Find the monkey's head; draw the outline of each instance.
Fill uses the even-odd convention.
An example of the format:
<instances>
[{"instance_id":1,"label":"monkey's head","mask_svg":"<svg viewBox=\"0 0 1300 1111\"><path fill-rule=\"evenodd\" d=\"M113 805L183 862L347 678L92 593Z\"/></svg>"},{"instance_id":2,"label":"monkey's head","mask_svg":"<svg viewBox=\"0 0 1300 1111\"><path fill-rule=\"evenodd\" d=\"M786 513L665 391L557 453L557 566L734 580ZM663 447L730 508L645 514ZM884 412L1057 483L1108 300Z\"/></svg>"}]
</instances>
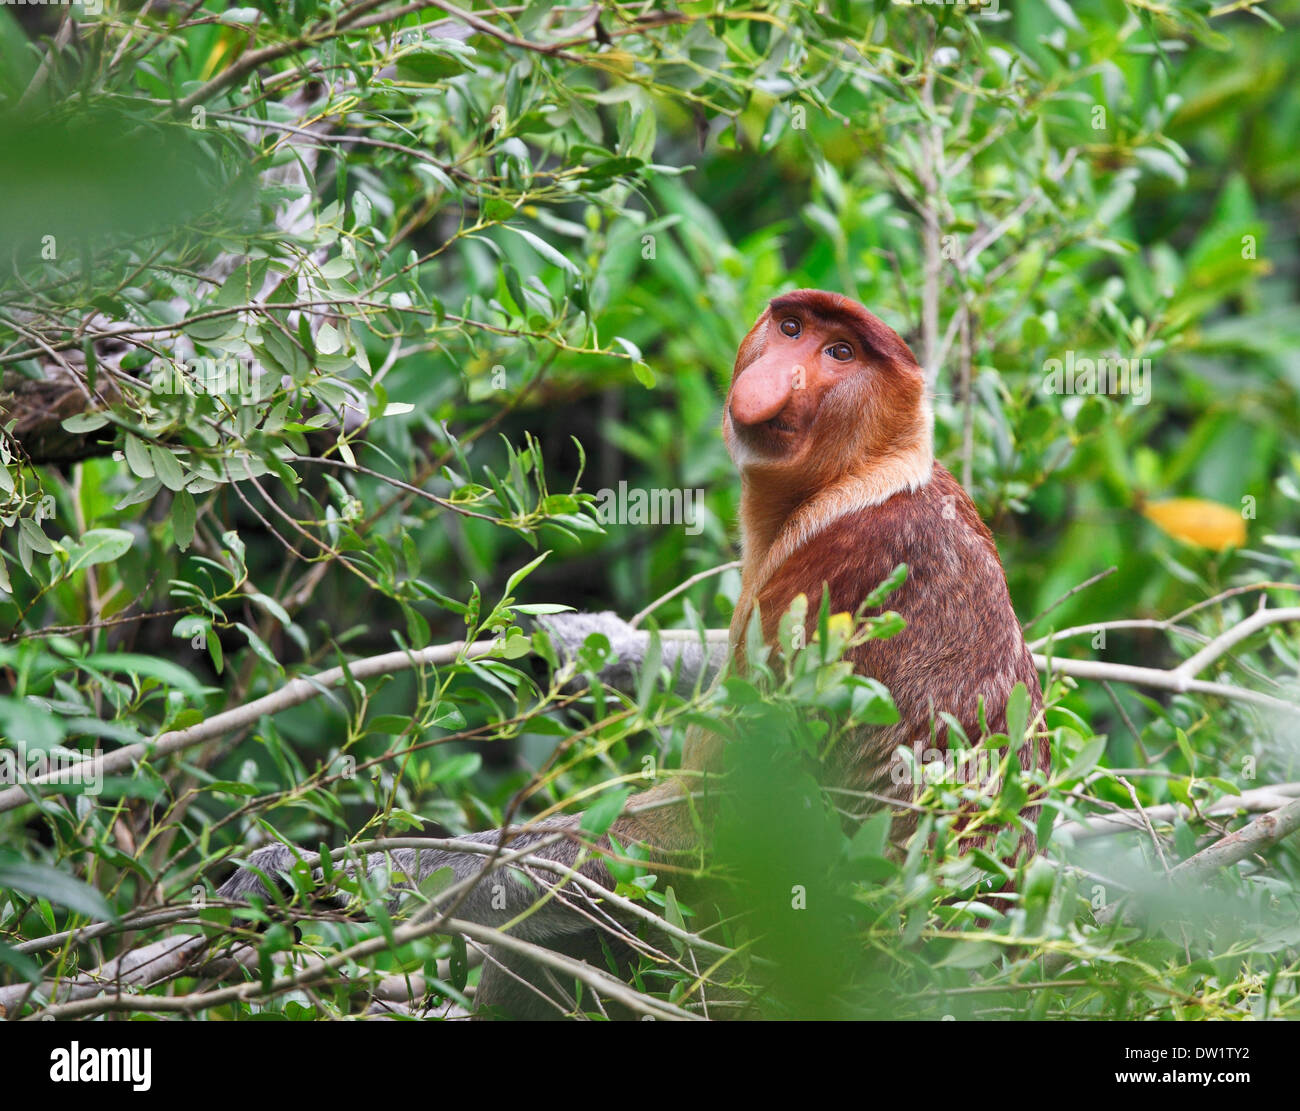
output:
<instances>
[{"instance_id":1,"label":"monkey's head","mask_svg":"<svg viewBox=\"0 0 1300 1111\"><path fill-rule=\"evenodd\" d=\"M777 480L798 491L819 490L845 477L931 452L931 413L922 370L902 337L856 302L839 294L801 289L773 299L739 347L724 412L723 429L729 451L743 476Z\"/></svg>"}]
</instances>

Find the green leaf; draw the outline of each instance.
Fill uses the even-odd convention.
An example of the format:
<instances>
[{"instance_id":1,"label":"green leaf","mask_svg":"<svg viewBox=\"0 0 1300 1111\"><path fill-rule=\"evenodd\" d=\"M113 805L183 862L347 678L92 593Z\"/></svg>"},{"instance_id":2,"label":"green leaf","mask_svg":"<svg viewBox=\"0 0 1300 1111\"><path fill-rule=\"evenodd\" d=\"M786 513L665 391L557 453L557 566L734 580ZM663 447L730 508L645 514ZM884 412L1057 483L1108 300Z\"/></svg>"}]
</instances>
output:
<instances>
[{"instance_id":1,"label":"green leaf","mask_svg":"<svg viewBox=\"0 0 1300 1111\"><path fill-rule=\"evenodd\" d=\"M512 596L515 589L526 577L550 555L549 551L543 553L511 574L507 582L504 593L506 597Z\"/></svg>"},{"instance_id":2,"label":"green leaf","mask_svg":"<svg viewBox=\"0 0 1300 1111\"><path fill-rule=\"evenodd\" d=\"M67 571L71 574L90 566L114 562L132 547L134 536L126 530L107 528L88 530L81 538L80 542L72 552Z\"/></svg>"},{"instance_id":3,"label":"green leaf","mask_svg":"<svg viewBox=\"0 0 1300 1111\"><path fill-rule=\"evenodd\" d=\"M579 276L579 270L568 258L551 245L532 232L509 224L501 225L524 239L542 258L575 277Z\"/></svg>"},{"instance_id":4,"label":"green leaf","mask_svg":"<svg viewBox=\"0 0 1300 1111\"><path fill-rule=\"evenodd\" d=\"M850 677L852 685L849 717L852 723L864 725L882 725L893 724L901 719L891 694L886 686L878 680L864 676L855 675Z\"/></svg>"},{"instance_id":5,"label":"green leaf","mask_svg":"<svg viewBox=\"0 0 1300 1111\"><path fill-rule=\"evenodd\" d=\"M887 851L889 834L893 818L888 809L882 809L861 825L849 844L847 852L849 859L854 860L866 857L884 857Z\"/></svg>"},{"instance_id":6,"label":"green leaf","mask_svg":"<svg viewBox=\"0 0 1300 1111\"><path fill-rule=\"evenodd\" d=\"M283 667L273 651L257 633L244 623L236 622L234 627L239 629L243 634L249 646L259 658L273 668L276 672L283 673Z\"/></svg>"},{"instance_id":7,"label":"green leaf","mask_svg":"<svg viewBox=\"0 0 1300 1111\"><path fill-rule=\"evenodd\" d=\"M459 935L453 935L451 939L452 951L449 960L449 975L451 984L457 992L464 992L467 982L469 967L469 963L465 938Z\"/></svg>"},{"instance_id":8,"label":"green leaf","mask_svg":"<svg viewBox=\"0 0 1300 1111\"><path fill-rule=\"evenodd\" d=\"M675 926L679 929L686 930L685 922L673 888L669 886L665 892L664 917L669 924ZM684 943L676 937L669 937L670 943L679 955L684 952Z\"/></svg>"},{"instance_id":9,"label":"green leaf","mask_svg":"<svg viewBox=\"0 0 1300 1111\"><path fill-rule=\"evenodd\" d=\"M1063 781L1068 783L1082 778L1092 771L1105 751L1107 738L1103 735L1094 738L1088 742L1070 764L1063 777Z\"/></svg>"},{"instance_id":10,"label":"green leaf","mask_svg":"<svg viewBox=\"0 0 1300 1111\"><path fill-rule=\"evenodd\" d=\"M152 463L147 445L140 439L131 433L127 433L124 442L124 454L128 465L132 472L142 479L155 478L155 471Z\"/></svg>"},{"instance_id":11,"label":"green leaf","mask_svg":"<svg viewBox=\"0 0 1300 1111\"><path fill-rule=\"evenodd\" d=\"M632 792L632 788L623 788L604 795L582 814L579 824L579 830L595 838L603 835L612 825L622 812L626 803Z\"/></svg>"},{"instance_id":12,"label":"green leaf","mask_svg":"<svg viewBox=\"0 0 1300 1111\"><path fill-rule=\"evenodd\" d=\"M259 789L255 784L232 781L219 780L206 785L202 790L218 793L246 797L253 796L259 794Z\"/></svg>"},{"instance_id":13,"label":"green leaf","mask_svg":"<svg viewBox=\"0 0 1300 1111\"><path fill-rule=\"evenodd\" d=\"M26 862L12 853L0 854L0 889L9 888L28 895L40 897L100 921L117 921L117 916L104 898L98 891L81 881L53 867Z\"/></svg>"},{"instance_id":14,"label":"green leaf","mask_svg":"<svg viewBox=\"0 0 1300 1111\"><path fill-rule=\"evenodd\" d=\"M41 978L40 965L25 954L19 953L7 945L0 943L0 966L6 966L13 969L18 977L30 983L38 983Z\"/></svg>"},{"instance_id":15,"label":"green leaf","mask_svg":"<svg viewBox=\"0 0 1300 1111\"><path fill-rule=\"evenodd\" d=\"M19 534L35 552L45 555L50 555L54 553L53 545L39 525L33 520L29 518L21 518L18 522Z\"/></svg>"},{"instance_id":16,"label":"green leaf","mask_svg":"<svg viewBox=\"0 0 1300 1111\"><path fill-rule=\"evenodd\" d=\"M446 759L431 770L427 777L428 783L443 783L467 779L477 774L482 765L482 756L478 751L453 755Z\"/></svg>"},{"instance_id":17,"label":"green leaf","mask_svg":"<svg viewBox=\"0 0 1300 1111\"><path fill-rule=\"evenodd\" d=\"M238 25L253 25L265 18L265 14L260 10L254 7L238 7L224 10L216 14L217 20L222 23Z\"/></svg>"},{"instance_id":18,"label":"green leaf","mask_svg":"<svg viewBox=\"0 0 1300 1111\"><path fill-rule=\"evenodd\" d=\"M490 197L483 202L482 213L482 220L499 223L511 219L515 212L515 206L511 201L498 197ZM518 307L523 311L526 305L517 302ZM513 289L510 295L514 296Z\"/></svg>"},{"instance_id":19,"label":"green leaf","mask_svg":"<svg viewBox=\"0 0 1300 1111\"><path fill-rule=\"evenodd\" d=\"M884 580L870 592L862 605L866 608L874 608L883 604L887 597L901 586L906 580L908 573L907 564L903 563L896 566Z\"/></svg>"},{"instance_id":20,"label":"green leaf","mask_svg":"<svg viewBox=\"0 0 1300 1111\"><path fill-rule=\"evenodd\" d=\"M1081 30L1082 26L1068 3L1064 0L1045 0L1046 5L1062 24L1071 30Z\"/></svg>"},{"instance_id":21,"label":"green leaf","mask_svg":"<svg viewBox=\"0 0 1300 1111\"><path fill-rule=\"evenodd\" d=\"M185 474L176 457L171 451L161 445L149 445L149 453L156 475L165 487L173 491L179 491L184 487L186 479Z\"/></svg>"},{"instance_id":22,"label":"green leaf","mask_svg":"<svg viewBox=\"0 0 1300 1111\"><path fill-rule=\"evenodd\" d=\"M623 349L632 359L638 362L642 361L642 353L639 347L632 341L620 336L615 336L613 342Z\"/></svg>"},{"instance_id":23,"label":"green leaf","mask_svg":"<svg viewBox=\"0 0 1300 1111\"><path fill-rule=\"evenodd\" d=\"M598 181L605 182L612 178L620 176L635 176L645 167L641 159L629 157L616 157L608 159L586 168L585 175L587 181Z\"/></svg>"},{"instance_id":24,"label":"green leaf","mask_svg":"<svg viewBox=\"0 0 1300 1111\"><path fill-rule=\"evenodd\" d=\"M1170 179L1181 187L1186 183L1187 177L1186 169L1175 157L1166 151L1156 148L1147 147L1136 150L1135 156L1139 163L1154 174Z\"/></svg>"},{"instance_id":25,"label":"green leaf","mask_svg":"<svg viewBox=\"0 0 1300 1111\"><path fill-rule=\"evenodd\" d=\"M1001 947L991 942L972 941L956 943L944 958L938 961L933 967L945 968L968 969L978 968L994 961L1001 952Z\"/></svg>"},{"instance_id":26,"label":"green leaf","mask_svg":"<svg viewBox=\"0 0 1300 1111\"><path fill-rule=\"evenodd\" d=\"M508 660L521 658L531 653L532 649L532 642L530 637L519 634L511 634L493 653L499 657Z\"/></svg>"},{"instance_id":27,"label":"green leaf","mask_svg":"<svg viewBox=\"0 0 1300 1111\"><path fill-rule=\"evenodd\" d=\"M442 80L473 71L470 59L475 54L471 47L455 44L469 55L464 57L461 52L447 48L439 49L424 45L415 46L404 51L396 57L396 73L401 80L419 84L434 84Z\"/></svg>"},{"instance_id":28,"label":"green leaf","mask_svg":"<svg viewBox=\"0 0 1300 1111\"><path fill-rule=\"evenodd\" d=\"M171 512L174 539L180 551L187 551L193 539L196 519L196 507L193 496L188 490L182 489L176 493Z\"/></svg>"},{"instance_id":29,"label":"green leaf","mask_svg":"<svg viewBox=\"0 0 1300 1111\"><path fill-rule=\"evenodd\" d=\"M73 661L89 669L111 672L124 672L139 678L154 678L165 686L177 688L189 694L196 695L202 693L202 686L191 674L172 662L141 654L108 652L91 654Z\"/></svg>"},{"instance_id":30,"label":"green leaf","mask_svg":"<svg viewBox=\"0 0 1300 1111\"><path fill-rule=\"evenodd\" d=\"M1011 691L1006 708L1007 734L1013 747L1018 750L1024 739L1028 727L1031 705L1027 688L1023 682L1018 682Z\"/></svg>"},{"instance_id":31,"label":"green leaf","mask_svg":"<svg viewBox=\"0 0 1300 1111\"><path fill-rule=\"evenodd\" d=\"M1176 728L1175 732L1177 745L1188 766L1189 772L1194 778L1196 770L1196 762L1195 755L1189 740L1182 728Z\"/></svg>"},{"instance_id":32,"label":"green leaf","mask_svg":"<svg viewBox=\"0 0 1300 1111\"><path fill-rule=\"evenodd\" d=\"M27 699L0 696L0 736L11 741L22 741L31 749L44 751L61 742L66 732L66 718L53 716L45 707Z\"/></svg>"},{"instance_id":33,"label":"green leaf","mask_svg":"<svg viewBox=\"0 0 1300 1111\"><path fill-rule=\"evenodd\" d=\"M247 595L251 601L269 613L283 626L288 626L293 623L291 616L277 600L260 592L255 592Z\"/></svg>"},{"instance_id":34,"label":"green leaf","mask_svg":"<svg viewBox=\"0 0 1300 1111\"><path fill-rule=\"evenodd\" d=\"M62 427L70 433L77 434L93 431L103 427L109 423L109 415L101 411L73 415L65 419L61 423Z\"/></svg>"}]
</instances>

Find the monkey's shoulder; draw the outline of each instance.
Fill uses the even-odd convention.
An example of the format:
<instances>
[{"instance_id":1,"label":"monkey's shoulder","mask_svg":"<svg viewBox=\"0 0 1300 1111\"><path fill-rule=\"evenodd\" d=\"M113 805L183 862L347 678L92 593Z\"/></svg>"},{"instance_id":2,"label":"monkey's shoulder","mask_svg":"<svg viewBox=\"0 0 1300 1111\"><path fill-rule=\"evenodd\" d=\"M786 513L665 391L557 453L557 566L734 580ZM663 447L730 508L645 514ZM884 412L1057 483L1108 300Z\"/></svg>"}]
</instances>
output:
<instances>
[{"instance_id":1,"label":"monkey's shoulder","mask_svg":"<svg viewBox=\"0 0 1300 1111\"><path fill-rule=\"evenodd\" d=\"M907 580L883 606L904 612L932 604L950 607L955 603L1009 606L1004 573L991 535L964 489L948 471L937 464L929 481L914 490L900 490L881 503L849 510L822 525L777 568L760 593L760 604L764 613L782 613L796 595L804 593L814 604L828 588L834 610L856 611L862 600L900 564L908 565Z\"/></svg>"}]
</instances>

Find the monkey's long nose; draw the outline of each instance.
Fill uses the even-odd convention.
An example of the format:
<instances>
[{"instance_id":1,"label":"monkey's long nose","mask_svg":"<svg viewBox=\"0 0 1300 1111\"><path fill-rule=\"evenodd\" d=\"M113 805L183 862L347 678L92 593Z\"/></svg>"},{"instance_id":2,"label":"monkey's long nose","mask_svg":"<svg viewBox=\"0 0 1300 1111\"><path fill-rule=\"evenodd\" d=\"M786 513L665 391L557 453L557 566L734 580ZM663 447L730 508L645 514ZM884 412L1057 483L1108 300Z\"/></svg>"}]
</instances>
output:
<instances>
[{"instance_id":1,"label":"monkey's long nose","mask_svg":"<svg viewBox=\"0 0 1300 1111\"><path fill-rule=\"evenodd\" d=\"M788 365L758 362L745 369L736 380L731 390L730 411L733 423L742 426L752 426L771 420L779 414L789 401L792 390L792 371Z\"/></svg>"}]
</instances>

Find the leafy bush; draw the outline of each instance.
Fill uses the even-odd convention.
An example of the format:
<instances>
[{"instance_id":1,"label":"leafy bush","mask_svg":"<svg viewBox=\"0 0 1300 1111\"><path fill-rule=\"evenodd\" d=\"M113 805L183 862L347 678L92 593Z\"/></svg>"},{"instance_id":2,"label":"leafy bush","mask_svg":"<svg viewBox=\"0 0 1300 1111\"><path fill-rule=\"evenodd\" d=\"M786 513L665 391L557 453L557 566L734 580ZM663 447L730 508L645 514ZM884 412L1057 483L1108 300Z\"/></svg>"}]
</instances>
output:
<instances>
[{"instance_id":1,"label":"leafy bush","mask_svg":"<svg viewBox=\"0 0 1300 1111\"><path fill-rule=\"evenodd\" d=\"M0 734L12 781L101 748L111 760L98 793L78 784L0 790L0 1003L36 1010L56 981L121 954L163 904L223 941L265 913L207 909L211 875L258 839L331 846L417 832L457 835L574 806L611 820L627 789L672 767L689 722L704 720L744 742L731 773L750 788L717 829L722 918L627 846L615 896L654 911L635 978L649 1011L898 1017L1291 1017L1296 1011L1300 316L1293 231L1294 2L1080 0L988 8L840 1L586 9L530 3L429 22L397 3L153 6L124 17L0 7ZM1054 771L1045 783L1013 769L1016 737L967 737L968 751L1001 754L997 791L935 777L916 802L919 836L904 856L867 803L827 794L817 763L848 724L885 712L887 693L848 680L834 646L848 633L826 613L818 640L784 664L681 691L649 666L635 695L598 681L608 642L566 668L530 619L569 606L632 613L691 579L648 624L664 631L726 624L738 575L701 575L727 560L738 486L716 430L720 396L738 340L772 294L795 285L838 289L864 302L911 340L936 397L936 445L997 534L1016 605L1044 660ZM192 1009L321 1018L356 1011L386 976L424 974L416 999L466 1001L466 944L431 931L395 934L384 891L352 884L377 921L277 921L253 937L263 984L321 953L335 962L310 991L280 980L255 1001L197 994L196 981L154 984L137 1005L193 992ZM607 520L601 492L664 490L689 494L693 516L675 526ZM957 818L1005 824L1032 800L1046 856L1006 864L1021 829L1011 820L998 844L956 853ZM1132 360L1123 390L1061 391L1082 360ZM1237 857L1220 845L1254 811L1284 812L1272 835ZM578 672L596 681L585 695L567 685Z\"/></svg>"}]
</instances>

